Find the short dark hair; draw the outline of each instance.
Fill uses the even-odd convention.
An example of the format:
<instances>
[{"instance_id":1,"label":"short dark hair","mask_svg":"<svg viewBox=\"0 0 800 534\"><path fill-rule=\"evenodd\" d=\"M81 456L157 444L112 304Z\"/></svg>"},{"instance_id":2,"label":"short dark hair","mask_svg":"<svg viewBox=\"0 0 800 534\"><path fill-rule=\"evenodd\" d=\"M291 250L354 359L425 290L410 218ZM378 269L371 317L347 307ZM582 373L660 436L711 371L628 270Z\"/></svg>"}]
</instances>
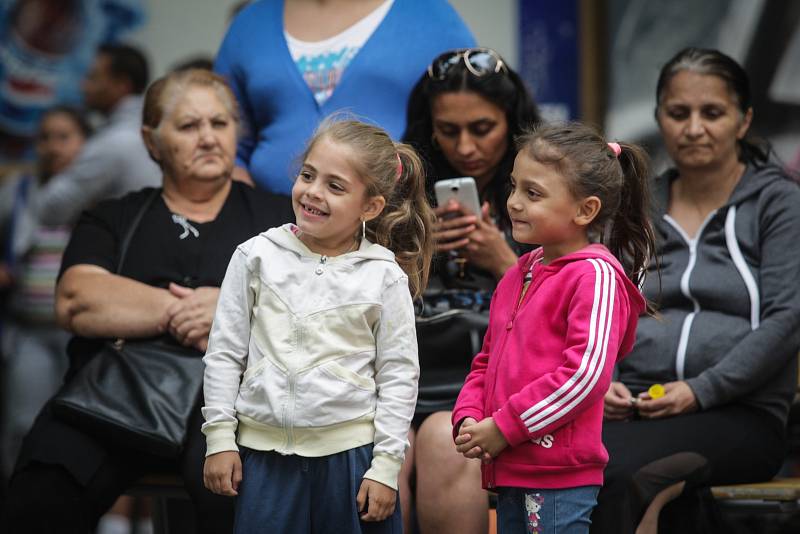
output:
<instances>
[{"instance_id":1,"label":"short dark hair","mask_svg":"<svg viewBox=\"0 0 800 534\"><path fill-rule=\"evenodd\" d=\"M129 45L121 44L108 44L101 45L98 49L98 54L104 54L108 56L110 60L110 71L113 76L127 79L131 85L131 89L134 94L139 94L143 93L149 82L149 68L147 59L141 51L136 48Z\"/></svg>"},{"instance_id":2,"label":"short dark hair","mask_svg":"<svg viewBox=\"0 0 800 534\"><path fill-rule=\"evenodd\" d=\"M72 120L81 132L84 138L88 138L94 132L87 118L86 114L82 109L69 105L62 104L50 108L43 112L40 119L40 125L49 117L55 115L66 115Z\"/></svg>"},{"instance_id":3,"label":"short dark hair","mask_svg":"<svg viewBox=\"0 0 800 534\"><path fill-rule=\"evenodd\" d=\"M172 67L171 71L180 71L192 69L213 70L213 58L203 55L198 55L183 60Z\"/></svg>"},{"instance_id":4,"label":"short dark hair","mask_svg":"<svg viewBox=\"0 0 800 534\"><path fill-rule=\"evenodd\" d=\"M505 112L508 128L508 147L488 187L489 201L495 211L502 215L500 225L504 228L510 226L506 204L509 191L509 178L517 152L515 138L531 127L542 121L532 97L519 75L510 68L493 74L475 77L462 62L450 69L448 75L441 80L432 78L425 71L411 92L407 109L407 126L402 140L412 145L428 164L428 183L429 195L433 198L433 181L460 175L449 163L440 150L435 147L432 140L433 130L431 105L435 97L445 93L468 92L475 93L496 105Z\"/></svg>"}]
</instances>

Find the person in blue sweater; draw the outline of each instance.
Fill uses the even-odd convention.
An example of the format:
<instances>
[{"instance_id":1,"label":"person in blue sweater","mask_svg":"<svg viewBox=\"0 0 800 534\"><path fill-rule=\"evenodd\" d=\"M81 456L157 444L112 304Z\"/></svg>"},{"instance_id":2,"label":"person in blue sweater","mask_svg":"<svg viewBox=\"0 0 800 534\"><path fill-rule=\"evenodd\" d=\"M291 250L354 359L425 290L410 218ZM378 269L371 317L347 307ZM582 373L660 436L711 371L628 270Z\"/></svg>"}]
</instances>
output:
<instances>
[{"instance_id":1,"label":"person in blue sweater","mask_svg":"<svg viewBox=\"0 0 800 534\"><path fill-rule=\"evenodd\" d=\"M227 78L242 108L244 132L238 144L236 177L278 194L290 195L294 165L306 141L323 118L341 109L384 128L396 140L404 132L406 103L412 87L433 58L448 49L475 46L475 41L469 29L446 0L379 0L343 1L261 0L246 6L234 19L216 57L214 70Z\"/></svg>"}]
</instances>

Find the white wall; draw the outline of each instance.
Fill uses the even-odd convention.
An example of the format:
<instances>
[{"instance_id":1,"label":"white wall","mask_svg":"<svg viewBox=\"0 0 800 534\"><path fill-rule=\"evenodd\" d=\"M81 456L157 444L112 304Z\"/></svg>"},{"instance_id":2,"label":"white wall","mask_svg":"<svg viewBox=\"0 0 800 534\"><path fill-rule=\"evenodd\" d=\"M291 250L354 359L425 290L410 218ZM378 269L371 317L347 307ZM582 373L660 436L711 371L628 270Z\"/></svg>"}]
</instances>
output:
<instances>
[{"instance_id":1,"label":"white wall","mask_svg":"<svg viewBox=\"0 0 800 534\"><path fill-rule=\"evenodd\" d=\"M473 32L479 45L495 49L515 70L519 68L519 15L518 0L449 0L451 4L456 9Z\"/></svg>"},{"instance_id":2,"label":"white wall","mask_svg":"<svg viewBox=\"0 0 800 534\"><path fill-rule=\"evenodd\" d=\"M126 36L125 40L137 45L147 52L151 64L153 78L162 75L177 63L192 56L202 54L214 56L226 31L231 9L239 0L146 0L148 20L142 28ZM473 31L479 44L496 49L515 69L518 65L518 17L517 0L449 0Z\"/></svg>"},{"instance_id":3,"label":"white wall","mask_svg":"<svg viewBox=\"0 0 800 534\"><path fill-rule=\"evenodd\" d=\"M128 35L123 39L139 46L147 53L151 66L151 73L153 78L163 75L178 62L201 54L214 57L227 28L231 9L239 0L145 0L147 15L147 21L139 30Z\"/></svg>"}]
</instances>

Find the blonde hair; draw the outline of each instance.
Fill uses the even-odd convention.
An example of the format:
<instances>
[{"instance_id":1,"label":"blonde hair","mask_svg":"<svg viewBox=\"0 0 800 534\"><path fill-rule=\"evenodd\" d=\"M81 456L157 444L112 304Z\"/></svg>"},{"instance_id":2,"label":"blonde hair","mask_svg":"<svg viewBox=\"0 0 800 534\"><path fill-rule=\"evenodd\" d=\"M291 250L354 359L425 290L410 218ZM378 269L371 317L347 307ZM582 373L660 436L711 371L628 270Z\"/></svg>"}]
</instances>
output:
<instances>
[{"instance_id":1,"label":"blonde hair","mask_svg":"<svg viewBox=\"0 0 800 534\"><path fill-rule=\"evenodd\" d=\"M397 262L408 276L412 297L419 297L427 284L433 252L432 226L433 212L427 200L425 188L425 173L422 161L411 146L401 143L395 143L383 129L359 121L328 118L319 126L309 142L302 156L304 162L316 143L323 139L346 145L356 157L350 162L365 185L367 196L383 196L387 203L380 215L366 223L366 238L394 252Z\"/></svg>"},{"instance_id":2,"label":"blonde hair","mask_svg":"<svg viewBox=\"0 0 800 534\"><path fill-rule=\"evenodd\" d=\"M142 118L142 124L157 141L159 137L159 128L165 116L169 115L178 99L191 87L203 87L210 88L215 92L237 126L237 134L240 126L240 117L238 104L235 95L223 77L206 69L193 68L184 70L172 72L154 81L147 89L144 99ZM156 163L160 163L151 152L151 157Z\"/></svg>"}]
</instances>

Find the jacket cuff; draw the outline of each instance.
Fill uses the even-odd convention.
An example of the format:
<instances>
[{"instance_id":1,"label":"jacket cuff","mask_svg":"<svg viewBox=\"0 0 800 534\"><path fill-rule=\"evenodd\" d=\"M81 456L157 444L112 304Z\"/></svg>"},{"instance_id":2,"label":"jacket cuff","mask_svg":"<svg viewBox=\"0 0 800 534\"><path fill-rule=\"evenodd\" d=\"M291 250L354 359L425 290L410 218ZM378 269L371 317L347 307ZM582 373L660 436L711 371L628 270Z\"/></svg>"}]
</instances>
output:
<instances>
[{"instance_id":1,"label":"jacket cuff","mask_svg":"<svg viewBox=\"0 0 800 534\"><path fill-rule=\"evenodd\" d=\"M701 374L702 375L685 380L686 383L690 388L694 394L697 402L699 410L707 410L715 405L714 398L714 389L708 377Z\"/></svg>"},{"instance_id":2,"label":"jacket cuff","mask_svg":"<svg viewBox=\"0 0 800 534\"><path fill-rule=\"evenodd\" d=\"M512 446L516 446L531 439L531 435L524 426L520 418L509 408L497 410L492 416L496 425L507 441Z\"/></svg>"},{"instance_id":3,"label":"jacket cuff","mask_svg":"<svg viewBox=\"0 0 800 534\"><path fill-rule=\"evenodd\" d=\"M225 422L206 426L202 430L206 437L206 442L207 446L206 457L224 451L239 451L236 441L236 431L237 422Z\"/></svg>"},{"instance_id":4,"label":"jacket cuff","mask_svg":"<svg viewBox=\"0 0 800 534\"><path fill-rule=\"evenodd\" d=\"M453 441L458 436L458 432L463 421L466 417L471 417L477 421L480 422L484 417L482 412L476 409L464 408L454 412L451 414L452 431Z\"/></svg>"},{"instance_id":5,"label":"jacket cuff","mask_svg":"<svg viewBox=\"0 0 800 534\"><path fill-rule=\"evenodd\" d=\"M371 467L367 470L363 477L364 478L376 481L397 491L397 482L399 473L402 463L402 459L396 457L385 453L379 453L374 455L371 463Z\"/></svg>"}]
</instances>

